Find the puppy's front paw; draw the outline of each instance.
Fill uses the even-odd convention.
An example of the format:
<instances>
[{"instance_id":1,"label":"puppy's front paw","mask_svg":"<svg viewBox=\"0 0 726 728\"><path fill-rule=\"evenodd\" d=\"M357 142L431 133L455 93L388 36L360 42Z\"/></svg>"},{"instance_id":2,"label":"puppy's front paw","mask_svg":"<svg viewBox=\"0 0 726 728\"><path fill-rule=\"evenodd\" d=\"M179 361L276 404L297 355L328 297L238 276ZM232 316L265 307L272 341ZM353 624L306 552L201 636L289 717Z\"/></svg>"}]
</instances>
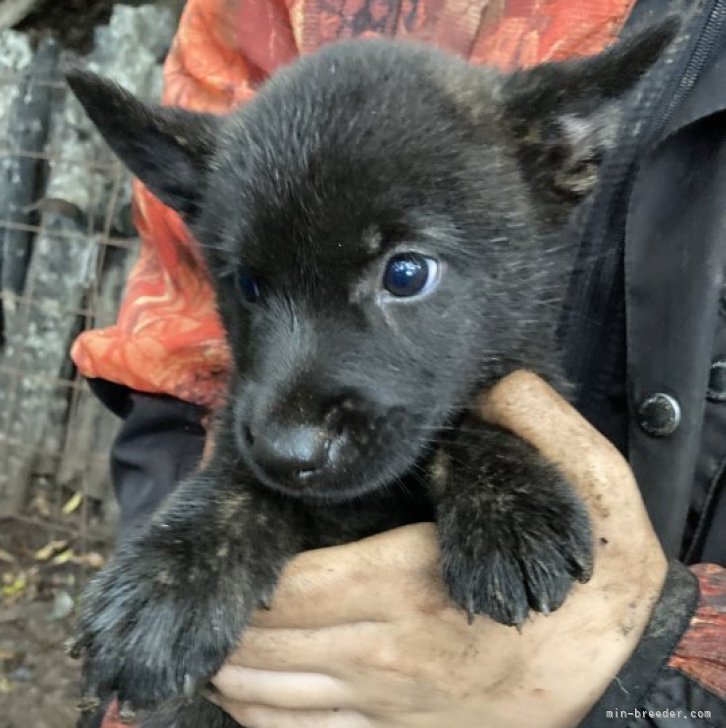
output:
<instances>
[{"instance_id":1,"label":"puppy's front paw","mask_svg":"<svg viewBox=\"0 0 726 728\"><path fill-rule=\"evenodd\" d=\"M586 509L571 487L557 471L545 465L533 468L531 463L500 473L501 483L488 482L480 488L468 489L445 499L439 504L437 520L441 543L444 578L455 601L468 611L470 621L476 613L486 615L503 624L520 625L526 618L530 609L545 613L555 610L562 604L574 580L586 582L592 573L592 536Z\"/></svg>"},{"instance_id":2,"label":"puppy's front paw","mask_svg":"<svg viewBox=\"0 0 726 728\"><path fill-rule=\"evenodd\" d=\"M219 591L220 574L191 565L183 570L179 564L140 549L132 549L119 555L92 583L84 596L78 638L74 649L76 654L83 657L84 695L104 699L115 693L122 702L127 702L135 709L150 708L178 695L189 695L216 672L232 649L246 620L245 600L231 601ZM252 610L258 604L251 598L248 603Z\"/></svg>"}]
</instances>

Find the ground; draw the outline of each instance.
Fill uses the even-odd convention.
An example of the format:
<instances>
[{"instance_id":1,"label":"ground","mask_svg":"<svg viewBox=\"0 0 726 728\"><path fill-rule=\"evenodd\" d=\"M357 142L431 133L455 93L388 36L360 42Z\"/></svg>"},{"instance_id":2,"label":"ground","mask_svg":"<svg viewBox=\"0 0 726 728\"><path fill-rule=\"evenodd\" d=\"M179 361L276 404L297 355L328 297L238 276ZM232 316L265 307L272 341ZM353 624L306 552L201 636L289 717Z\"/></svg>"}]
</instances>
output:
<instances>
[{"instance_id":1,"label":"ground","mask_svg":"<svg viewBox=\"0 0 726 728\"><path fill-rule=\"evenodd\" d=\"M109 550L110 541L89 540L74 534L80 517L71 514L66 517L69 531L60 531L57 523L49 521L46 525L38 517L32 521L0 520L0 728L74 728L77 714L75 709L79 688L79 665L66 654L66 644L72 633L80 587L103 562Z\"/></svg>"}]
</instances>

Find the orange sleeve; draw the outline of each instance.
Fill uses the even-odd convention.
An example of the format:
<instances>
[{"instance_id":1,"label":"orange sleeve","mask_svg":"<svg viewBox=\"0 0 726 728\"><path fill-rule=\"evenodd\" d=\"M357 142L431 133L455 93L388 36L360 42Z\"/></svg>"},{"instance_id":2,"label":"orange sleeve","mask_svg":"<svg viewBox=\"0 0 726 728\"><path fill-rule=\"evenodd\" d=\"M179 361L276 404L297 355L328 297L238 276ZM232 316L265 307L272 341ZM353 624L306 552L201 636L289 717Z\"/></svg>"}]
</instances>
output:
<instances>
[{"instance_id":1,"label":"orange sleeve","mask_svg":"<svg viewBox=\"0 0 726 728\"><path fill-rule=\"evenodd\" d=\"M701 564L690 567L699 580L699 601L697 609L690 622L689 628L678 643L669 662L669 666L684 673L698 684L705 687L722 699L726 699L726 568L713 564Z\"/></svg>"},{"instance_id":2,"label":"orange sleeve","mask_svg":"<svg viewBox=\"0 0 726 728\"><path fill-rule=\"evenodd\" d=\"M501 0L495 3L485 0L346 0L334 4L317 0L188 0L165 70L164 103L196 110L222 113L249 99L259 85L277 68L326 43L355 36L388 35L428 41L477 63L487 63L509 68L552 59L598 52L616 36L633 0ZM177 215L164 206L137 182L134 189L135 218L141 239L141 252L129 279L115 326L83 333L75 343L71 354L82 375L98 377L144 392L166 394L205 406L216 406L222 401L229 358L210 286L199 252Z\"/></svg>"}]
</instances>

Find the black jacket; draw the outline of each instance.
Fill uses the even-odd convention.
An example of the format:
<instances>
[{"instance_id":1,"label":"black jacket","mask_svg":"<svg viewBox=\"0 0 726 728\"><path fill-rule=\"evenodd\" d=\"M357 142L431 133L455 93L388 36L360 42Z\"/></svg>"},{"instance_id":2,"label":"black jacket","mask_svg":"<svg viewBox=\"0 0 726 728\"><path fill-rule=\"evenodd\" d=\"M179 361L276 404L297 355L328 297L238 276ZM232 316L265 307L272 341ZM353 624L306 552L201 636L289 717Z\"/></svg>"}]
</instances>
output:
<instances>
[{"instance_id":1,"label":"black jacket","mask_svg":"<svg viewBox=\"0 0 726 728\"><path fill-rule=\"evenodd\" d=\"M570 379L579 384L577 403L582 412L625 452L638 480L651 518L667 554L690 563L705 561L726 564L726 498L722 495L726 460L726 204L726 1L706 0L695 14L684 21L684 39L670 56L651 71L637 105L626 117L617 153L604 164L601 184L594 195L584 222L580 221L572 233L581 236L581 273L575 281L562 333ZM624 32L667 12L666 0L640 0Z\"/></svg>"}]
</instances>

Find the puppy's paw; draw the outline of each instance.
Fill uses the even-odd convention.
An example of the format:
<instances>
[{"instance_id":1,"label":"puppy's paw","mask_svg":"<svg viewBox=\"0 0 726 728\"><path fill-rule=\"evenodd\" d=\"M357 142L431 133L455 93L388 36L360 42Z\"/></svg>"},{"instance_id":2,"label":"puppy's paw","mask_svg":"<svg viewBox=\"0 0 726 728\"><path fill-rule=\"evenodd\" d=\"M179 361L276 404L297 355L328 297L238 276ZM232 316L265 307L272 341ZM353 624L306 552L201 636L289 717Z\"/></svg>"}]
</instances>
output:
<instances>
[{"instance_id":1,"label":"puppy's paw","mask_svg":"<svg viewBox=\"0 0 726 728\"><path fill-rule=\"evenodd\" d=\"M105 699L114 694L130 709L147 709L179 695L189 697L219 669L235 645L249 612L258 604L254 598L233 601L221 594L218 585L222 581L218 573L195 566L184 568L178 563L133 549L119 555L92 583L84 596L78 636L74 648L75 655L83 657L84 696Z\"/></svg>"},{"instance_id":2,"label":"puppy's paw","mask_svg":"<svg viewBox=\"0 0 726 728\"><path fill-rule=\"evenodd\" d=\"M452 496L439 504L437 523L441 540L443 573L453 599L467 611L470 620L476 615L486 615L503 624L520 626L532 609L546 614L557 609L564 601L574 580L585 582L591 577L593 556L591 530L586 509L571 487L556 470L544 465L540 467L526 467L507 474L502 483Z\"/></svg>"}]
</instances>

